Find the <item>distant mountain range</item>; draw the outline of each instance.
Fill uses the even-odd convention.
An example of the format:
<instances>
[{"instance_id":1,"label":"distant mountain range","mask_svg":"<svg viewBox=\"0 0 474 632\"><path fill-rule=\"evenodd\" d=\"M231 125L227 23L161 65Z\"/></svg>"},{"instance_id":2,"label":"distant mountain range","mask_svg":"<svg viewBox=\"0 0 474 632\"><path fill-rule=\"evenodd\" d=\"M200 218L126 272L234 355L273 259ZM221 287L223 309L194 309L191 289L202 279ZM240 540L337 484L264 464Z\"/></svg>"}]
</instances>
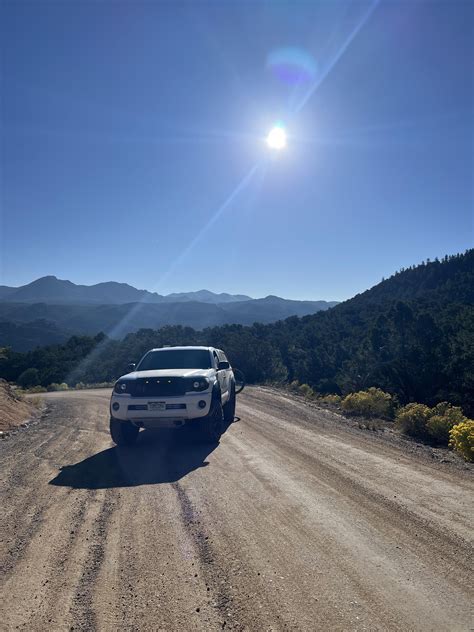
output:
<instances>
[{"instance_id":1,"label":"distant mountain range","mask_svg":"<svg viewBox=\"0 0 474 632\"><path fill-rule=\"evenodd\" d=\"M156 293L137 289L125 283L111 282L105 282L89 286L75 284L67 280L61 280L54 276L46 276L20 287L0 286L0 301L27 303L35 303L42 302L50 304L94 304L98 305L111 304L123 304L135 302L158 303L168 303L192 301L213 304L253 300L248 295L233 295L225 293L217 294L206 290L184 293L175 293L164 296Z\"/></svg>"},{"instance_id":2,"label":"distant mountain range","mask_svg":"<svg viewBox=\"0 0 474 632\"><path fill-rule=\"evenodd\" d=\"M305 316L334 306L338 302L318 301L293 301L274 296L256 299L244 295L216 294L207 290L185 293L176 293L164 296L144 290L139 290L127 284L112 282L102 283L90 286L80 285L48 275L20 288L0 286L0 346L10 346L16 350L25 351L40 345L63 341L73 334L95 334L102 331L116 339L142 328L156 329L165 325L183 325L197 329L226 324L236 324L249 325L255 322L268 323L294 316Z\"/></svg>"}]
</instances>

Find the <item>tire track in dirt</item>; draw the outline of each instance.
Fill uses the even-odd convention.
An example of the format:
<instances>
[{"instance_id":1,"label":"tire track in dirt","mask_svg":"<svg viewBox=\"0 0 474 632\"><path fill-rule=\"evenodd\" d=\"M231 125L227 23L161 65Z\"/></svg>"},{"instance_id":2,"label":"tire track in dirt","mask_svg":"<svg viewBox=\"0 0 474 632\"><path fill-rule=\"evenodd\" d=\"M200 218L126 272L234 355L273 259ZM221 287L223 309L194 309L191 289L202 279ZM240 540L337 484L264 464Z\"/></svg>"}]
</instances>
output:
<instances>
[{"instance_id":1,"label":"tire track in dirt","mask_svg":"<svg viewBox=\"0 0 474 632\"><path fill-rule=\"evenodd\" d=\"M47 623L53 621L53 615L59 601L58 596L64 593L64 587L67 582L67 568L76 544L75 529L80 529L84 522L88 503L75 501L70 494L65 494L64 503L67 507L57 516L54 506L47 511L43 511L41 523L30 536L21 554L15 561L15 575L10 571L10 578L6 577L5 587L6 601L17 594L19 590L26 591L28 596L21 608L16 607L6 613L12 614L17 625L30 629L34 626L39 626L40 621Z\"/></svg>"},{"instance_id":2,"label":"tire track in dirt","mask_svg":"<svg viewBox=\"0 0 474 632\"><path fill-rule=\"evenodd\" d=\"M73 595L70 613L74 624L70 629L87 630L98 630L96 612L94 606L94 593L98 576L104 559L106 542L112 514L116 507L111 498L113 494L113 490L105 490L105 492L98 492L90 494L95 500L99 494L103 496L99 510L92 524L92 531L89 536L90 540L85 558L82 563L82 571Z\"/></svg>"},{"instance_id":3,"label":"tire track in dirt","mask_svg":"<svg viewBox=\"0 0 474 632\"><path fill-rule=\"evenodd\" d=\"M212 605L216 608L220 615L222 628L240 630L245 628L237 623L239 612L235 606L229 586L229 575L224 566L219 559L206 532L198 513L192 503L184 488L178 483L173 483L172 486L177 495L181 511L181 521L196 549ZM228 623L230 613L233 620L232 624Z\"/></svg>"}]
</instances>

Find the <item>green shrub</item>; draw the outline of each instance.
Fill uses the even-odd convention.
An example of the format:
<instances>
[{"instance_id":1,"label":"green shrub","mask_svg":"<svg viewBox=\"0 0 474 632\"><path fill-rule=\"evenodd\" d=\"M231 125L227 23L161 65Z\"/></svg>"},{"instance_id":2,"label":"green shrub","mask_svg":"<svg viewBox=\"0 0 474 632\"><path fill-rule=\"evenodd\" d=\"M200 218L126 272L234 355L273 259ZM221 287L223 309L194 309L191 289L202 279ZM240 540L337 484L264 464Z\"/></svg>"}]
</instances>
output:
<instances>
[{"instance_id":1,"label":"green shrub","mask_svg":"<svg viewBox=\"0 0 474 632\"><path fill-rule=\"evenodd\" d=\"M460 407L453 406L447 402L441 402L432 408L430 418L427 423L427 428L430 438L435 442L444 445L449 444L450 435L450 431L454 426L467 421Z\"/></svg>"},{"instance_id":2,"label":"green shrub","mask_svg":"<svg viewBox=\"0 0 474 632\"><path fill-rule=\"evenodd\" d=\"M38 369L34 368L28 368L20 374L17 381L20 386L25 389L38 385L40 380L39 377L39 373Z\"/></svg>"},{"instance_id":3,"label":"green shrub","mask_svg":"<svg viewBox=\"0 0 474 632\"><path fill-rule=\"evenodd\" d=\"M450 431L454 425L452 421L448 417L440 415L431 415L426 425L428 435L431 441L436 444L447 445L449 441L449 435Z\"/></svg>"},{"instance_id":4,"label":"green shrub","mask_svg":"<svg viewBox=\"0 0 474 632\"><path fill-rule=\"evenodd\" d=\"M57 384L59 383L53 383L48 386L47 389L48 392L60 391L64 391L69 390L69 388L68 384L63 382L64 383Z\"/></svg>"},{"instance_id":5,"label":"green shrub","mask_svg":"<svg viewBox=\"0 0 474 632\"><path fill-rule=\"evenodd\" d=\"M27 389L27 392L30 394L41 393L46 392L47 389L45 387L38 385Z\"/></svg>"},{"instance_id":6,"label":"green shrub","mask_svg":"<svg viewBox=\"0 0 474 632\"><path fill-rule=\"evenodd\" d=\"M289 384L289 388L293 391L298 391L300 385L298 380L294 380Z\"/></svg>"},{"instance_id":7,"label":"green shrub","mask_svg":"<svg viewBox=\"0 0 474 632\"><path fill-rule=\"evenodd\" d=\"M393 401L391 395L375 387L372 387L367 390L349 394L342 401L342 407L345 412L356 415L361 415L371 417L388 417L392 416L393 406Z\"/></svg>"},{"instance_id":8,"label":"green shrub","mask_svg":"<svg viewBox=\"0 0 474 632\"><path fill-rule=\"evenodd\" d=\"M418 439L426 439L428 432L426 426L430 416L431 410L429 407L423 404L411 403L397 410L396 419L396 425L403 433Z\"/></svg>"},{"instance_id":9,"label":"green shrub","mask_svg":"<svg viewBox=\"0 0 474 632\"><path fill-rule=\"evenodd\" d=\"M449 446L456 450L458 452L468 461L474 461L474 421L467 419L467 420L452 427L449 434L450 434Z\"/></svg>"},{"instance_id":10,"label":"green shrub","mask_svg":"<svg viewBox=\"0 0 474 632\"><path fill-rule=\"evenodd\" d=\"M432 415L439 415L444 417L448 419L454 425L465 422L467 419L464 415L460 407L454 406L447 402L441 402L432 408Z\"/></svg>"},{"instance_id":11,"label":"green shrub","mask_svg":"<svg viewBox=\"0 0 474 632\"><path fill-rule=\"evenodd\" d=\"M298 392L304 396L310 398L314 396L314 392L312 388L307 384L301 384L298 389Z\"/></svg>"},{"instance_id":12,"label":"green shrub","mask_svg":"<svg viewBox=\"0 0 474 632\"><path fill-rule=\"evenodd\" d=\"M75 390L94 389L111 388L113 387L115 382L111 381L112 382L87 383L85 383L81 381L81 382L76 383L74 387Z\"/></svg>"},{"instance_id":13,"label":"green shrub","mask_svg":"<svg viewBox=\"0 0 474 632\"><path fill-rule=\"evenodd\" d=\"M441 402L432 409L431 416L427 424L428 433L430 438L434 443L442 445L448 445L450 437L450 432L453 427L461 423L469 421L464 415L460 407L453 406L447 402Z\"/></svg>"}]
</instances>

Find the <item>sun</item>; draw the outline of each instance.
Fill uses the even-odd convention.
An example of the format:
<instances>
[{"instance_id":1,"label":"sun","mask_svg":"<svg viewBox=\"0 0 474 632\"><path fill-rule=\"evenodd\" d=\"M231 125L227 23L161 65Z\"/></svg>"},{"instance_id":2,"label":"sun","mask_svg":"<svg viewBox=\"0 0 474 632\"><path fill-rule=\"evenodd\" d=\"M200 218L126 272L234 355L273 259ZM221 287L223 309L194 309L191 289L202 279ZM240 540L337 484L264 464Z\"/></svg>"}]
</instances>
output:
<instances>
[{"instance_id":1,"label":"sun","mask_svg":"<svg viewBox=\"0 0 474 632\"><path fill-rule=\"evenodd\" d=\"M275 150L281 150L285 148L287 143L287 137L286 132L284 128L280 126L276 126L271 129L266 138L266 142L269 148Z\"/></svg>"}]
</instances>

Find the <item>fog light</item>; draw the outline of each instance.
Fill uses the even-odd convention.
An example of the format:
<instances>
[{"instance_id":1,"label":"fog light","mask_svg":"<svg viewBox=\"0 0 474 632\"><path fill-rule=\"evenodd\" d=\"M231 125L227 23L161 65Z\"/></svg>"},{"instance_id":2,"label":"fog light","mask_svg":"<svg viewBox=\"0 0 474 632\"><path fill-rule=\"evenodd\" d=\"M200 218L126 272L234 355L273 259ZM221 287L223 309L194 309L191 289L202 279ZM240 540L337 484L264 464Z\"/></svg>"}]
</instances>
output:
<instances>
[{"instance_id":1,"label":"fog light","mask_svg":"<svg viewBox=\"0 0 474 632\"><path fill-rule=\"evenodd\" d=\"M120 406L118 402L114 402L112 406L112 409L115 411L119 410Z\"/></svg>"},{"instance_id":2,"label":"fog light","mask_svg":"<svg viewBox=\"0 0 474 632\"><path fill-rule=\"evenodd\" d=\"M206 401L202 400L201 400L198 402L198 406L202 409L206 407Z\"/></svg>"}]
</instances>

